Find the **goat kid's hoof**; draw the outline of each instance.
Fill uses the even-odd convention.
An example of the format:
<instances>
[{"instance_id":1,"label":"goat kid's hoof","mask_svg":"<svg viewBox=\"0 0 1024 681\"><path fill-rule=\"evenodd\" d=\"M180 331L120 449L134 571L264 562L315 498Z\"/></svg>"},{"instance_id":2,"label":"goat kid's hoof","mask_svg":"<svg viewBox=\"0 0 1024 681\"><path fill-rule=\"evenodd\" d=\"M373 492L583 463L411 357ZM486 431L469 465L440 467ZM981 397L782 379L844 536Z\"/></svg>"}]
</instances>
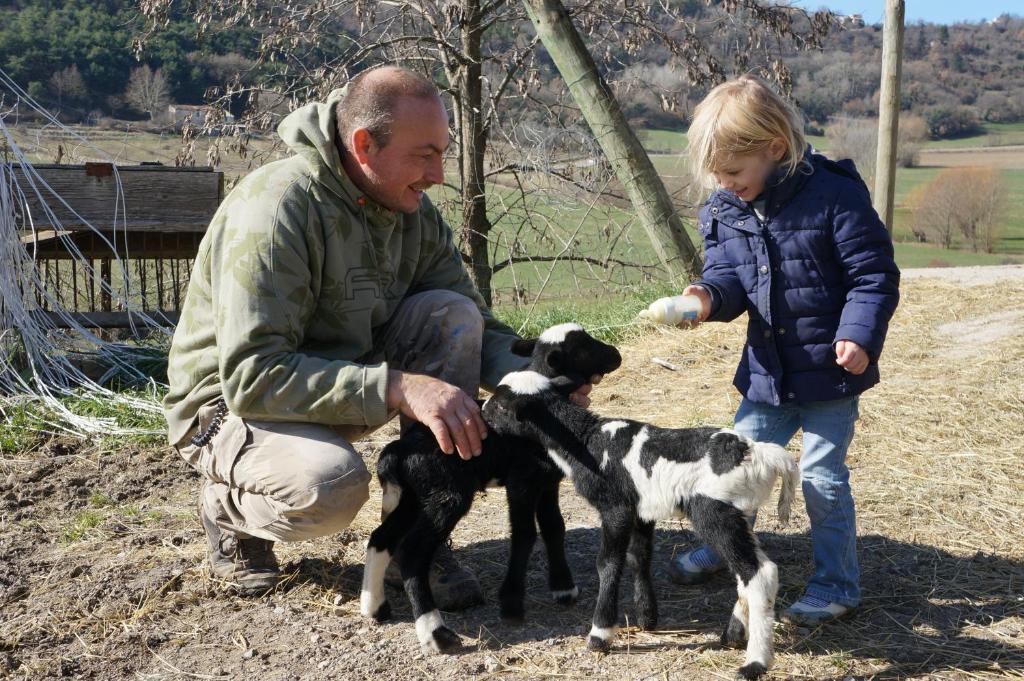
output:
<instances>
[{"instance_id":1,"label":"goat kid's hoof","mask_svg":"<svg viewBox=\"0 0 1024 681\"><path fill-rule=\"evenodd\" d=\"M657 615L649 616L639 615L637 619L637 626L644 631L652 631L656 629L658 624L658 619Z\"/></svg>"},{"instance_id":2,"label":"goat kid's hoof","mask_svg":"<svg viewBox=\"0 0 1024 681\"><path fill-rule=\"evenodd\" d=\"M503 623L514 625L520 625L525 623L526 619L524 609L522 605L510 606L503 605L500 610L500 617Z\"/></svg>"},{"instance_id":3,"label":"goat kid's hoof","mask_svg":"<svg viewBox=\"0 0 1024 681\"><path fill-rule=\"evenodd\" d=\"M562 606L570 606L576 603L579 596L579 591L578 587L574 586L570 589L560 590L552 590L551 595L555 603Z\"/></svg>"},{"instance_id":4,"label":"goat kid's hoof","mask_svg":"<svg viewBox=\"0 0 1024 681\"><path fill-rule=\"evenodd\" d=\"M587 647L589 651L605 653L609 651L611 646L609 641L593 635L589 635L587 641Z\"/></svg>"},{"instance_id":5,"label":"goat kid's hoof","mask_svg":"<svg viewBox=\"0 0 1024 681\"><path fill-rule=\"evenodd\" d=\"M426 640L421 642L421 648L428 653L436 653L445 654L452 653L461 648L462 644L461 637L453 631L446 627L442 626L432 631Z\"/></svg>"},{"instance_id":6,"label":"goat kid's hoof","mask_svg":"<svg viewBox=\"0 0 1024 681\"><path fill-rule=\"evenodd\" d=\"M384 601L371 616L376 623L382 623L391 619L392 615L390 604L388 601Z\"/></svg>"},{"instance_id":7,"label":"goat kid's hoof","mask_svg":"<svg viewBox=\"0 0 1024 681\"><path fill-rule=\"evenodd\" d=\"M732 616L721 636L721 645L728 648L745 648L747 639L746 627L737 617Z\"/></svg>"},{"instance_id":8,"label":"goat kid's hoof","mask_svg":"<svg viewBox=\"0 0 1024 681\"><path fill-rule=\"evenodd\" d=\"M763 677L767 672L766 666L758 662L753 662L743 666L739 669L736 676L737 680L742 680L751 681Z\"/></svg>"}]
</instances>

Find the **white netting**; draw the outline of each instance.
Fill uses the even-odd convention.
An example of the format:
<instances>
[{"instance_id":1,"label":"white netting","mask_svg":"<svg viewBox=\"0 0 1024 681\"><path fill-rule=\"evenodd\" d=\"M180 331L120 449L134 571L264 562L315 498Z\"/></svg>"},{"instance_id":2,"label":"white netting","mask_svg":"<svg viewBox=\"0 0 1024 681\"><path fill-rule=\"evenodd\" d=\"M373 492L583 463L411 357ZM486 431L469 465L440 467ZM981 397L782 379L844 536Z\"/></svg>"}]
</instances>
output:
<instances>
[{"instance_id":1,"label":"white netting","mask_svg":"<svg viewBox=\"0 0 1024 681\"><path fill-rule=\"evenodd\" d=\"M169 332L132 303L126 244L118 248L119 235L124 236L124 202L116 165L102 150L94 148L96 156L111 163L117 188L116 199L110 207L113 229L102 232L77 213L42 177L19 146L5 121L24 107L88 148L89 141L59 123L0 69L0 89L13 94L15 102L0 110L0 140L5 151L0 163L0 409L15 404L38 406L48 429L80 435L138 433L140 429L119 426L115 419L74 413L68 406L68 398L80 397L117 403L141 411L158 412L157 384L138 367L154 360L154 346L109 342L81 324L81 319L66 309L58 287L41 274L32 245L40 232L50 232L69 253L76 272L98 285L117 310L131 313L135 335L164 336ZM52 206L74 215L76 230L90 229L111 249L111 274L106 278L93 270L93 261L82 253ZM118 393L103 385L115 375L148 388L137 394ZM83 370L87 366L102 368L102 375L92 378Z\"/></svg>"}]
</instances>

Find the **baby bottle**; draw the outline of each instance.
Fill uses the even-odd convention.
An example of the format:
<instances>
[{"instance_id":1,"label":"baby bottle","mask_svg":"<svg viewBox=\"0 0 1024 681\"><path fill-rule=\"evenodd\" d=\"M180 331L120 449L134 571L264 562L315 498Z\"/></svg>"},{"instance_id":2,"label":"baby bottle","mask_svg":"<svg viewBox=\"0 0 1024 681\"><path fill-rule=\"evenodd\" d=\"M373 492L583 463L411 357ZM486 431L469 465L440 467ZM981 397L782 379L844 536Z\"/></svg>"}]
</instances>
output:
<instances>
[{"instance_id":1,"label":"baby bottle","mask_svg":"<svg viewBox=\"0 0 1024 681\"><path fill-rule=\"evenodd\" d=\"M639 317L661 324L676 326L684 322L692 322L697 320L702 310L702 302L696 295L679 295L677 296L661 298L651 303L647 309L640 312Z\"/></svg>"}]
</instances>

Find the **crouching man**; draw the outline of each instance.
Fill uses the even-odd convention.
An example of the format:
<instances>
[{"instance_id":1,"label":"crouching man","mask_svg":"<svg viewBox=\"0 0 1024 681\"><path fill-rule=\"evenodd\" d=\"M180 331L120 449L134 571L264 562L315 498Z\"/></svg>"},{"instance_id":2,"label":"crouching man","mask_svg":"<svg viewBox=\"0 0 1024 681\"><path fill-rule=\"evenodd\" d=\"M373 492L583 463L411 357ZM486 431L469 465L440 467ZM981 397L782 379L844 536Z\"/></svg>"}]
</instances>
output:
<instances>
[{"instance_id":1,"label":"crouching man","mask_svg":"<svg viewBox=\"0 0 1024 681\"><path fill-rule=\"evenodd\" d=\"M367 499L370 474L351 442L399 414L430 426L444 451L468 458L479 453L486 429L474 400L480 384L492 385L525 362L508 351L516 335L492 316L468 276L450 230L423 192L443 180L443 155L449 142L447 111L433 83L398 67L382 67L361 74L324 103L304 106L284 119L277 131L293 155L252 172L235 187L218 210L200 246L168 361L170 390L164 402L170 441L203 478L198 511L208 539L211 571L243 594L259 594L273 587L279 577L273 542L298 541L336 533L347 527ZM432 587L442 609L465 608L483 600L475 577L442 550L431 573Z\"/></svg>"}]
</instances>

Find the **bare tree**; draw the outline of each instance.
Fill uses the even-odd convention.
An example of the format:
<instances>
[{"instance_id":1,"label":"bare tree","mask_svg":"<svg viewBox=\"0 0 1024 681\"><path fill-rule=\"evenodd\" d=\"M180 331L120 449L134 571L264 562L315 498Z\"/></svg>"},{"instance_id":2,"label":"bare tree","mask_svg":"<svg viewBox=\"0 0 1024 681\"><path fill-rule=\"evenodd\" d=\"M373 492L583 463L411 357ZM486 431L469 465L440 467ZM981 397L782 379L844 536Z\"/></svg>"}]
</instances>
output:
<instances>
[{"instance_id":1,"label":"bare tree","mask_svg":"<svg viewBox=\"0 0 1024 681\"><path fill-rule=\"evenodd\" d=\"M160 69L153 70L147 65L143 65L132 70L124 96L127 103L137 110L149 114L151 121L155 118L156 114L164 111L169 103L169 90L166 78Z\"/></svg>"},{"instance_id":2,"label":"bare tree","mask_svg":"<svg viewBox=\"0 0 1024 681\"><path fill-rule=\"evenodd\" d=\"M460 243L476 285L489 302L492 298L492 252L508 253L508 261L523 257L521 236L529 232L542 244L551 226L544 211L525 207L538 169L564 183L555 201L578 192L622 194L601 162L558 155L537 162L538 148L552 150L554 145L522 147L523 139L554 138L576 128L580 115L560 78L538 53L538 43L522 4L508 0L395 0L387 3L364 0L253 0L241 3L225 0L197 0L187 5L201 32L214 31L219 24L254 26L260 37L259 80L242 75L207 93L210 104L222 107L241 100L246 105L241 121L248 130L267 130L275 124L280 111L311 100L320 100L361 70L379 63L400 63L420 70L438 83L451 96L457 176L447 195L461 219ZM614 0L583 0L565 5L602 69L611 77L623 71L642 48L657 44L664 59L694 86L702 88L725 79L729 74L758 70L788 92L791 87L789 72L777 57L781 45L816 48L835 22L829 12L812 13L756 0L725 0L694 11L694 3L649 3ZM167 24L174 0L138 0L154 31ZM570 238L563 247L556 244L560 260L591 264ZM524 220L500 234L507 243L499 243L492 230L497 219L509 225L516 204ZM247 140L243 134L230 139L234 149L245 150ZM509 190L519 192L517 203L509 198ZM665 93L667 107L675 94Z\"/></svg>"},{"instance_id":3,"label":"bare tree","mask_svg":"<svg viewBox=\"0 0 1024 681\"><path fill-rule=\"evenodd\" d=\"M941 171L933 180L911 194L910 201L913 212L913 229L915 233L928 234L946 248L952 247L955 235L960 234L974 251L994 252L1005 226L1007 188L998 171L990 167L973 168L951 168Z\"/></svg>"},{"instance_id":4,"label":"bare tree","mask_svg":"<svg viewBox=\"0 0 1024 681\"><path fill-rule=\"evenodd\" d=\"M49 81L49 89L57 97L57 108L61 109L65 101L75 102L84 99L87 94L87 89L83 78L77 66L73 64L53 74Z\"/></svg>"}]
</instances>

